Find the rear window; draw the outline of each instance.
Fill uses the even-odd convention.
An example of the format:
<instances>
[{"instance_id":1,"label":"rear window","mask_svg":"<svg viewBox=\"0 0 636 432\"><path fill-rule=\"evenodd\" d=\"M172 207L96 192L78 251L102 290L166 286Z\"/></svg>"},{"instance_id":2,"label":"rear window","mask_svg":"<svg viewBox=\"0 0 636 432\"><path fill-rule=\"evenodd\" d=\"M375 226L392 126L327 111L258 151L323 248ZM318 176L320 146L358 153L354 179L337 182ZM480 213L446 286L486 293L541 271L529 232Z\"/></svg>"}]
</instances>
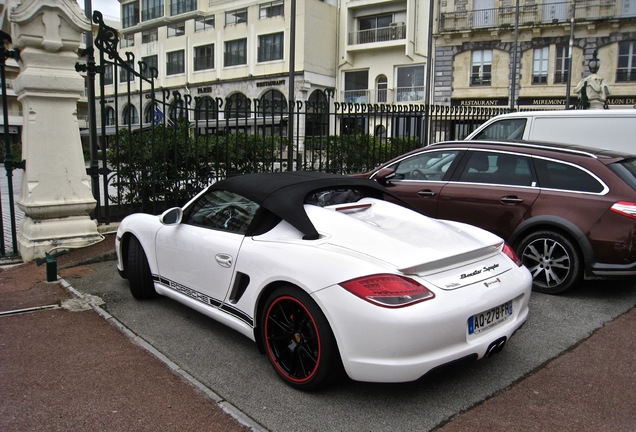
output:
<instances>
[{"instance_id":1,"label":"rear window","mask_svg":"<svg viewBox=\"0 0 636 432\"><path fill-rule=\"evenodd\" d=\"M527 120L523 118L516 118L514 119L505 119L494 122L488 126L473 138L473 140L522 140Z\"/></svg>"},{"instance_id":2,"label":"rear window","mask_svg":"<svg viewBox=\"0 0 636 432\"><path fill-rule=\"evenodd\" d=\"M545 188L594 193L601 193L605 188L601 182L588 172L576 166L552 160L539 159L535 159L535 166L540 187Z\"/></svg>"},{"instance_id":3,"label":"rear window","mask_svg":"<svg viewBox=\"0 0 636 432\"><path fill-rule=\"evenodd\" d=\"M530 159L526 156L517 154L479 151L471 152L466 164L457 178L457 181L463 182L496 184L512 186L533 186L533 181Z\"/></svg>"},{"instance_id":4,"label":"rear window","mask_svg":"<svg viewBox=\"0 0 636 432\"><path fill-rule=\"evenodd\" d=\"M636 158L614 163L609 165L609 168L615 173L633 189L636 190Z\"/></svg>"},{"instance_id":5,"label":"rear window","mask_svg":"<svg viewBox=\"0 0 636 432\"><path fill-rule=\"evenodd\" d=\"M306 197L305 202L307 204L315 205L320 207L324 207L334 205L355 203L365 196L362 191L355 189L349 189L343 188L341 189L324 190L312 193Z\"/></svg>"}]
</instances>

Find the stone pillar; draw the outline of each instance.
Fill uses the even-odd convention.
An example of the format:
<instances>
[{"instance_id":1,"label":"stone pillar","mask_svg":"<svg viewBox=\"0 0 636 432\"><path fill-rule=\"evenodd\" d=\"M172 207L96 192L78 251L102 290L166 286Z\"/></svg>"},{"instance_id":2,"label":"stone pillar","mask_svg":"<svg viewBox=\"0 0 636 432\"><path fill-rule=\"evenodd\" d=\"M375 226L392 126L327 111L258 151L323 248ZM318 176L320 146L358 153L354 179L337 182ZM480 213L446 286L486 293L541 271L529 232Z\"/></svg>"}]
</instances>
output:
<instances>
[{"instance_id":1,"label":"stone pillar","mask_svg":"<svg viewBox=\"0 0 636 432\"><path fill-rule=\"evenodd\" d=\"M88 214L97 206L89 186L82 150L77 117L77 103L85 88L84 79L75 70L82 33L91 29L90 23L75 0L24 0L10 12L14 46L20 50L20 73L14 83L14 89L23 107L24 119L22 138L22 157L27 161L17 205L26 213L18 233L18 249L24 262L42 257L53 250L86 246L101 239L96 224Z\"/></svg>"}]
</instances>

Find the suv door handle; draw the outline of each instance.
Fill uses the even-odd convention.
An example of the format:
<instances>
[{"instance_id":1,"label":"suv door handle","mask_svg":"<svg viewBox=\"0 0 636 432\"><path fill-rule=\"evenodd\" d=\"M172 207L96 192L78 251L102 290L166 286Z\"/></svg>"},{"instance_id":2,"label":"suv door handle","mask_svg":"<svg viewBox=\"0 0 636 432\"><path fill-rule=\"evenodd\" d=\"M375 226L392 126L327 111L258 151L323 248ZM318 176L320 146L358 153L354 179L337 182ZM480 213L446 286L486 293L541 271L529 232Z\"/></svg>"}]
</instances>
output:
<instances>
[{"instance_id":1,"label":"suv door handle","mask_svg":"<svg viewBox=\"0 0 636 432\"><path fill-rule=\"evenodd\" d=\"M421 190L417 192L417 195L421 197L431 197L436 195L436 193L431 190Z\"/></svg>"},{"instance_id":2,"label":"suv door handle","mask_svg":"<svg viewBox=\"0 0 636 432\"><path fill-rule=\"evenodd\" d=\"M517 196L505 196L500 198L500 202L504 203L505 204L515 204L522 203L524 200L522 198L518 198Z\"/></svg>"}]
</instances>

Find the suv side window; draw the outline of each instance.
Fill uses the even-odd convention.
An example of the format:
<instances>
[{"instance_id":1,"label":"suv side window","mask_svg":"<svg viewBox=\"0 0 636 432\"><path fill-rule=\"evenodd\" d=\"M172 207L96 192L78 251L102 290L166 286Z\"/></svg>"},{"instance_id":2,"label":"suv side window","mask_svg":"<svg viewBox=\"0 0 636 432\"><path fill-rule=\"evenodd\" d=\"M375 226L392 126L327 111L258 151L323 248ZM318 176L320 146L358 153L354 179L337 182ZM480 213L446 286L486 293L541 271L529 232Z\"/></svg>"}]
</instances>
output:
<instances>
[{"instance_id":1,"label":"suv side window","mask_svg":"<svg viewBox=\"0 0 636 432\"><path fill-rule=\"evenodd\" d=\"M482 151L473 151L468 153L468 158L466 164L461 171L456 181L462 182L494 184L516 186L533 186L534 184L531 166L531 162L528 156L516 154Z\"/></svg>"},{"instance_id":2,"label":"suv side window","mask_svg":"<svg viewBox=\"0 0 636 432\"><path fill-rule=\"evenodd\" d=\"M488 126L472 139L476 140L521 140L526 126L527 120L522 118L516 118L512 119L505 119L494 122Z\"/></svg>"},{"instance_id":3,"label":"suv side window","mask_svg":"<svg viewBox=\"0 0 636 432\"><path fill-rule=\"evenodd\" d=\"M601 193L606 188L601 182L589 173L576 166L556 161L538 158L535 158L534 164L536 169L540 187L545 188L594 193Z\"/></svg>"},{"instance_id":4,"label":"suv side window","mask_svg":"<svg viewBox=\"0 0 636 432\"><path fill-rule=\"evenodd\" d=\"M399 162L391 167L396 172L395 180L418 180L441 181L454 160L455 160L459 152L458 150L446 150L444 151L432 151L420 153Z\"/></svg>"},{"instance_id":5,"label":"suv side window","mask_svg":"<svg viewBox=\"0 0 636 432\"><path fill-rule=\"evenodd\" d=\"M625 160L616 163L610 164L609 167L612 171L618 175L618 176L635 190L636 190L636 158Z\"/></svg>"}]
</instances>

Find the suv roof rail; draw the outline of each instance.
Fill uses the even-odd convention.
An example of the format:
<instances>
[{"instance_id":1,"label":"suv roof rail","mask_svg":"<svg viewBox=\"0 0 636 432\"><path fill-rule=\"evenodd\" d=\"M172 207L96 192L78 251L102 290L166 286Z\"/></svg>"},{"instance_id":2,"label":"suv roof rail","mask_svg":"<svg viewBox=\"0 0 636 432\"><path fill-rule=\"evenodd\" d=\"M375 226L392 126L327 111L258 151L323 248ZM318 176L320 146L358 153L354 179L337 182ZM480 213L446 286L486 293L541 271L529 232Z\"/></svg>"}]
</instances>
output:
<instances>
[{"instance_id":1,"label":"suv roof rail","mask_svg":"<svg viewBox=\"0 0 636 432\"><path fill-rule=\"evenodd\" d=\"M610 150L585 148L585 147L574 146L566 144L559 144L547 142L512 141L510 140L473 140L469 141L461 140L455 141L447 141L431 144L432 145L441 145L443 144L468 146L473 145L485 144L492 145L503 145L514 146L524 148L544 149L552 151L556 151L564 153L575 154L587 157L598 159L598 153L603 152L614 153Z\"/></svg>"}]
</instances>

